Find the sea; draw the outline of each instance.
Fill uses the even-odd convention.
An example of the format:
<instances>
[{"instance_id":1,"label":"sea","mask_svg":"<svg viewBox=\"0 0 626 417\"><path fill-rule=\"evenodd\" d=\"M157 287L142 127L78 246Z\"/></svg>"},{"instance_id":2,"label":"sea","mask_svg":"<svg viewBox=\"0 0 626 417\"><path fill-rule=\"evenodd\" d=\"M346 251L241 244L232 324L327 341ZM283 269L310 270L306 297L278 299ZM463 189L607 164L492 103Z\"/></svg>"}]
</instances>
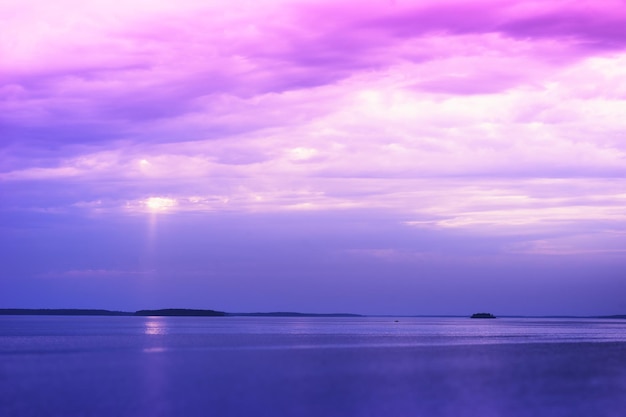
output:
<instances>
[{"instance_id":1,"label":"sea","mask_svg":"<svg viewBox=\"0 0 626 417\"><path fill-rule=\"evenodd\" d=\"M626 319L569 319L503 318L498 319L373 317L194 317L2 316L0 320L0 417L196 417L276 417L287 416L318 417L610 417L626 417Z\"/></svg>"}]
</instances>

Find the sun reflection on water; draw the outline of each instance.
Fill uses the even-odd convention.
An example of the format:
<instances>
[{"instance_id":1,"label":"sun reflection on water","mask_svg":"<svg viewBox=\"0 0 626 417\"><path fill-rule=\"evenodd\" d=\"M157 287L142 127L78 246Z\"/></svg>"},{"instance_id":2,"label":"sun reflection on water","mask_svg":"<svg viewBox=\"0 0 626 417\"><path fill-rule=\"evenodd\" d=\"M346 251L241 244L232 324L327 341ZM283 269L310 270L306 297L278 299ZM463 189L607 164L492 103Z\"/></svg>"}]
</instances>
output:
<instances>
[{"instance_id":1,"label":"sun reflection on water","mask_svg":"<svg viewBox=\"0 0 626 417\"><path fill-rule=\"evenodd\" d=\"M149 335L163 335L168 333L167 327L165 321L159 318L155 318L151 317L152 318L148 318L145 324L144 334Z\"/></svg>"}]
</instances>

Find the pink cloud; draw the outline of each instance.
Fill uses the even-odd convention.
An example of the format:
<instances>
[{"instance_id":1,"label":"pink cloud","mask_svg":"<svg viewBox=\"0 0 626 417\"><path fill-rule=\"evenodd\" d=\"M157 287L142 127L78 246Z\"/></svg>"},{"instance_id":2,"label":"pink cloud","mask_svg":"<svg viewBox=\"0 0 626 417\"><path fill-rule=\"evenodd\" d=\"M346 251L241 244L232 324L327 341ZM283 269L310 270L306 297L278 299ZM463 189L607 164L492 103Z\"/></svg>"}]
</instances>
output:
<instances>
[{"instance_id":1,"label":"pink cloud","mask_svg":"<svg viewBox=\"0 0 626 417\"><path fill-rule=\"evenodd\" d=\"M90 202L104 201L96 208L102 212L139 211L146 199L164 196L179 202L175 211L221 211L342 210L369 207L401 214L403 220L446 227L520 224L534 212L552 226L558 218L575 221L624 220L613 212L623 195L609 178L623 178L625 171L624 123L626 18L621 2L400 2L248 2L205 4L201 1L163 2L63 2L64 7L22 2L8 3L7 38L0 42L0 52L9 62L0 69L5 84L0 87L1 179L15 189L13 204L21 204L19 184L34 183L77 191L62 202L39 194L23 205L90 210ZM582 201L596 198L589 184L604 184L598 205L586 213L571 201L573 182ZM555 201L540 197L543 179L573 179L550 190Z\"/></svg>"}]
</instances>

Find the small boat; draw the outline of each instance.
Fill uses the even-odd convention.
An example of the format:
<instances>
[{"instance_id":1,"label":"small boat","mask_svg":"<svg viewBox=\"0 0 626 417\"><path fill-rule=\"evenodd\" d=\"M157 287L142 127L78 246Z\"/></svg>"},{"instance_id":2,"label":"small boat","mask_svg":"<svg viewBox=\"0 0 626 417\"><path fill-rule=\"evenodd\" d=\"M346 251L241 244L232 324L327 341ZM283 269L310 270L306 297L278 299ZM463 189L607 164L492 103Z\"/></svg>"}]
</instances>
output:
<instances>
[{"instance_id":1,"label":"small boat","mask_svg":"<svg viewBox=\"0 0 626 417\"><path fill-rule=\"evenodd\" d=\"M489 319L493 319L497 317L490 313L473 313L470 318Z\"/></svg>"}]
</instances>

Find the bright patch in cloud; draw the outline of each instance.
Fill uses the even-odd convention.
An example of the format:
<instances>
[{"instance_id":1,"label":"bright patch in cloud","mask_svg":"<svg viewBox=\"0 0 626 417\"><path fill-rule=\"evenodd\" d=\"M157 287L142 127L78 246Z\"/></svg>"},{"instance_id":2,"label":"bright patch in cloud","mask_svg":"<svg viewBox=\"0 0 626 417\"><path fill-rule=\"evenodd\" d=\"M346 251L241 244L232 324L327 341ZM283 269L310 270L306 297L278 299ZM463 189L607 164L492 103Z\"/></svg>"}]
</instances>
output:
<instances>
[{"instance_id":1,"label":"bright patch in cloud","mask_svg":"<svg viewBox=\"0 0 626 417\"><path fill-rule=\"evenodd\" d=\"M145 200L145 204L150 210L155 211L166 211L178 205L176 199L159 197L152 197Z\"/></svg>"}]
</instances>

